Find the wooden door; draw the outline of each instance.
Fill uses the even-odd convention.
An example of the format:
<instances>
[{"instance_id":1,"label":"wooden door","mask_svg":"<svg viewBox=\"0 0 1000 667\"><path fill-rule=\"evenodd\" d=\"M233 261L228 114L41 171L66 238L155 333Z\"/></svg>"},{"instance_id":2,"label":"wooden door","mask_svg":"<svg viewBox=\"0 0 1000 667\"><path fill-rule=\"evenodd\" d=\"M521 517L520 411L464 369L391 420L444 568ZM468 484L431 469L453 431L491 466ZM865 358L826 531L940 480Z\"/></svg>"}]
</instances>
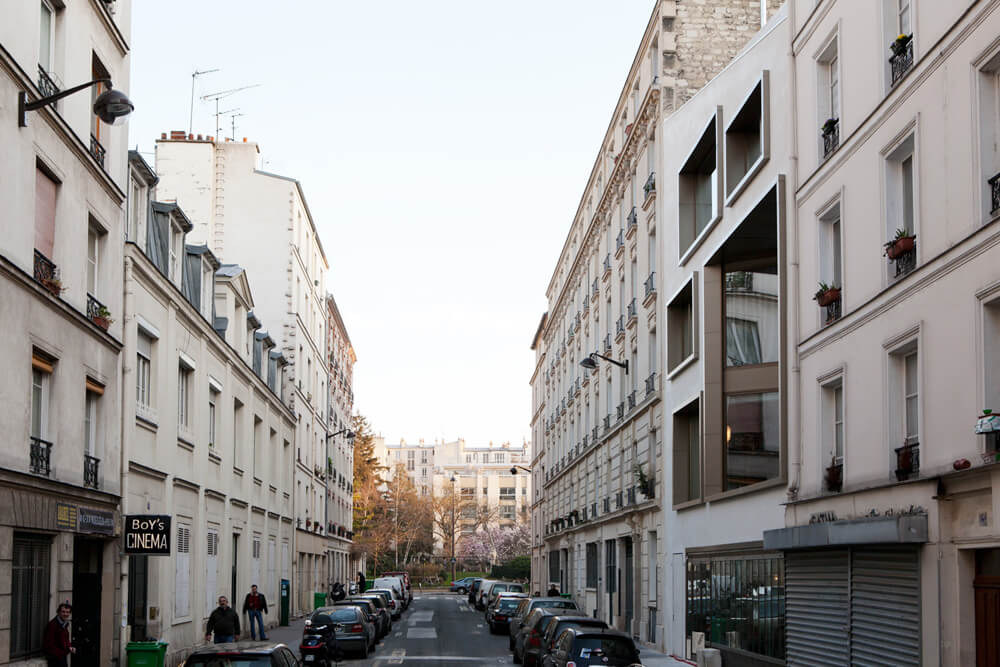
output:
<instances>
[{"instance_id":1,"label":"wooden door","mask_svg":"<svg viewBox=\"0 0 1000 667\"><path fill-rule=\"evenodd\" d=\"M984 575L978 575L974 581L975 599L976 667L1000 667L1000 641L998 637L997 630L1000 625L1000 577Z\"/></svg>"}]
</instances>

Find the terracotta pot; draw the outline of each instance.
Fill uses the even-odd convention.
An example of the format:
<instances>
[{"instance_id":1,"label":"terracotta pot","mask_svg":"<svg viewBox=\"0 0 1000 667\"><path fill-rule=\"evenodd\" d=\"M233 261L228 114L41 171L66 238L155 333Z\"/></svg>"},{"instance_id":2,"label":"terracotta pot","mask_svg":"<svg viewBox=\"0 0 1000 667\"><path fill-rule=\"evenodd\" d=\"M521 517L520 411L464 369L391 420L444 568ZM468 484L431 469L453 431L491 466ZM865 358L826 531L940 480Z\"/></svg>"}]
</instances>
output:
<instances>
[{"instance_id":1,"label":"terracotta pot","mask_svg":"<svg viewBox=\"0 0 1000 667\"><path fill-rule=\"evenodd\" d=\"M841 288L831 288L816 297L816 301L820 307L825 307L841 299Z\"/></svg>"},{"instance_id":2,"label":"terracotta pot","mask_svg":"<svg viewBox=\"0 0 1000 667\"><path fill-rule=\"evenodd\" d=\"M914 250L915 246L915 236L910 236L897 239L892 245L887 248L887 255L889 259L894 260L906 253Z\"/></svg>"},{"instance_id":3,"label":"terracotta pot","mask_svg":"<svg viewBox=\"0 0 1000 667\"><path fill-rule=\"evenodd\" d=\"M95 324L106 331L109 327L111 323L109 318L99 316L95 316L91 318Z\"/></svg>"},{"instance_id":4,"label":"terracotta pot","mask_svg":"<svg viewBox=\"0 0 1000 667\"><path fill-rule=\"evenodd\" d=\"M43 285L53 296L58 297L61 295L62 289L61 285L59 282L51 280L43 280L42 283Z\"/></svg>"}]
</instances>

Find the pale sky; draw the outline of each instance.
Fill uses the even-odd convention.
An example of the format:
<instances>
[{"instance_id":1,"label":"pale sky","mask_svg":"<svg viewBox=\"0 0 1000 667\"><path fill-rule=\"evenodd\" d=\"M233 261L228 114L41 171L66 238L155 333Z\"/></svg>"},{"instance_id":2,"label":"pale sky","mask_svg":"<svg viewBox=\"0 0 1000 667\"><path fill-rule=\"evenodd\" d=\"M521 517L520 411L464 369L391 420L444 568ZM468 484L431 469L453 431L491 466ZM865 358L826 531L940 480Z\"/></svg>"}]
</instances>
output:
<instances>
[{"instance_id":1,"label":"pale sky","mask_svg":"<svg viewBox=\"0 0 1000 667\"><path fill-rule=\"evenodd\" d=\"M155 139L163 132L188 128L193 70L219 69L196 80L193 133L215 134L214 103L199 101L198 96L260 83L220 101L220 111L238 108L236 135L259 143L266 170L301 180L331 268L327 288L335 295L358 358L354 379L355 406L389 441L463 437L472 444L530 439L532 353L528 347L546 305L545 292L615 104L654 5L653 0L364 1L134 0L130 96L137 108L130 121L130 147L138 146L152 164ZM224 118L222 135L230 136L230 119Z\"/></svg>"}]
</instances>

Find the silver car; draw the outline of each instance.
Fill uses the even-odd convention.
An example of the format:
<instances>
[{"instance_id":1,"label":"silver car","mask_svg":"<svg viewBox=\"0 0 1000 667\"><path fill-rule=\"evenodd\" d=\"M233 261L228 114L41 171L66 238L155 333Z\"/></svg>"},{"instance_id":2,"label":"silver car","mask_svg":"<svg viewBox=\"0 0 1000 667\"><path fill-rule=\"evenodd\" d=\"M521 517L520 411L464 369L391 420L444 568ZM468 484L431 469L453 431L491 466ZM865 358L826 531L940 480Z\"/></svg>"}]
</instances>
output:
<instances>
[{"instance_id":1,"label":"silver car","mask_svg":"<svg viewBox=\"0 0 1000 667\"><path fill-rule=\"evenodd\" d=\"M317 608L306 621L306 632L315 629L332 627L337 645L344 651L355 651L362 659L367 658L370 650L374 650L376 632L374 626L369 622L366 611L359 606L338 606Z\"/></svg>"}]
</instances>

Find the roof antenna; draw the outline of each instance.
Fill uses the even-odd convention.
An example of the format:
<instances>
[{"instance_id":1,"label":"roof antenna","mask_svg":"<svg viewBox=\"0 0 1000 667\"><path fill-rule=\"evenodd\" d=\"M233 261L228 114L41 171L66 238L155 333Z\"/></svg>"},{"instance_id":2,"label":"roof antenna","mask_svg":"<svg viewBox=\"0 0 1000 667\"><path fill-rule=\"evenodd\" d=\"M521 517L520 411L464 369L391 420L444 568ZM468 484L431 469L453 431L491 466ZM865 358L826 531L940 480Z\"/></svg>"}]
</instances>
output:
<instances>
[{"instance_id":1,"label":"roof antenna","mask_svg":"<svg viewBox=\"0 0 1000 667\"><path fill-rule=\"evenodd\" d=\"M193 106L195 82L196 77L206 74L220 71L220 69L212 69L201 71L195 70L192 74L192 81L191 98L189 120L189 134L193 133Z\"/></svg>"},{"instance_id":2,"label":"roof antenna","mask_svg":"<svg viewBox=\"0 0 1000 667\"><path fill-rule=\"evenodd\" d=\"M257 87L263 84L253 84L232 89L217 92L202 96L201 97L202 100L215 101L216 109L215 113L216 119L216 126L215 137L221 136L221 132L219 124L219 116L223 113L219 111L219 100L244 90Z\"/></svg>"}]
</instances>

